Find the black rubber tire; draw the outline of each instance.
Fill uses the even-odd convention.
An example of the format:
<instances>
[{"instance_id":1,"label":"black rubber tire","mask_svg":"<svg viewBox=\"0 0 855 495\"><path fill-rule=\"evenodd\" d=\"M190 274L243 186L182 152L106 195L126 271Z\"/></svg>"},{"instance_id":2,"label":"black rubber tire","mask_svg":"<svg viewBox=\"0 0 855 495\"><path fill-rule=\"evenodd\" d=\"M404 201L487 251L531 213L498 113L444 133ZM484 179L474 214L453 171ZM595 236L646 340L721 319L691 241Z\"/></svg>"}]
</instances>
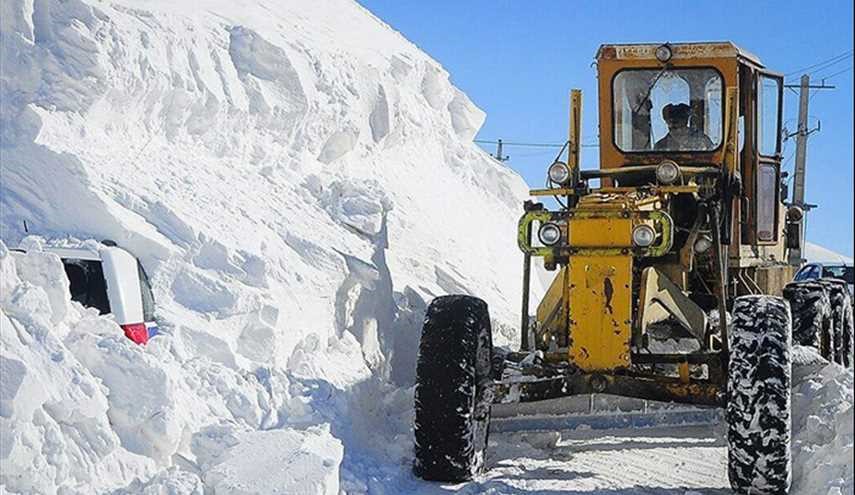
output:
<instances>
[{"instance_id":1,"label":"black rubber tire","mask_svg":"<svg viewBox=\"0 0 855 495\"><path fill-rule=\"evenodd\" d=\"M831 319L830 331L831 343L831 360L836 363L848 367L851 362L852 316L852 305L848 288L844 282L837 279L825 278L818 281L825 286L829 295Z\"/></svg>"},{"instance_id":2,"label":"black rubber tire","mask_svg":"<svg viewBox=\"0 0 855 495\"><path fill-rule=\"evenodd\" d=\"M843 347L843 365L848 368L851 369L855 368L855 315L853 315L855 308L853 308L852 297L850 294L849 299L849 304L843 308L844 316Z\"/></svg>"},{"instance_id":3,"label":"black rubber tire","mask_svg":"<svg viewBox=\"0 0 855 495\"><path fill-rule=\"evenodd\" d=\"M441 296L433 300L426 313L421 339L416 373L414 434L415 438L415 457L413 468L415 474L425 480L456 482L469 480L483 470L489 430L493 391L491 371L492 351L491 327L487 304L483 300L469 296Z\"/></svg>"},{"instance_id":4,"label":"black rubber tire","mask_svg":"<svg viewBox=\"0 0 855 495\"><path fill-rule=\"evenodd\" d=\"M791 373L792 357L791 320L789 306L784 299L771 296L743 296L736 299L733 308L733 324L729 332L728 400L725 414L728 430L728 472L731 486L737 493L764 494L787 494L791 481Z\"/></svg>"},{"instance_id":5,"label":"black rubber tire","mask_svg":"<svg viewBox=\"0 0 855 495\"><path fill-rule=\"evenodd\" d=\"M852 297L847 288L845 301L842 305L841 311L842 311L842 363L847 368L851 369L855 368L855 318Z\"/></svg>"},{"instance_id":6,"label":"black rubber tire","mask_svg":"<svg viewBox=\"0 0 855 495\"><path fill-rule=\"evenodd\" d=\"M789 283L783 290L783 297L789 302L792 316L793 342L799 345L815 347L824 358L831 360L833 355L832 336L833 319L830 295L826 285L816 280Z\"/></svg>"}]
</instances>

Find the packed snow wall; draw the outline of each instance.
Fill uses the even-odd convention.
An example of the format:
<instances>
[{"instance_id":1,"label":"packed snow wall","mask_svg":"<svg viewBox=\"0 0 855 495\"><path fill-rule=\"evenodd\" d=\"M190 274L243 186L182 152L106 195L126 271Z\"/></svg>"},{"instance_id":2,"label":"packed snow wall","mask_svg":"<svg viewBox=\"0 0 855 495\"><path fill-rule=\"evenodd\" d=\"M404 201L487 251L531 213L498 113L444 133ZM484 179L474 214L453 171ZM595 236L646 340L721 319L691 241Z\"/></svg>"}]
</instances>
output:
<instances>
[{"instance_id":1,"label":"packed snow wall","mask_svg":"<svg viewBox=\"0 0 855 495\"><path fill-rule=\"evenodd\" d=\"M519 177L470 143L485 115L448 81L448 74L435 62L353 2L150 2L72 2L3 2L3 238L11 247L22 238L25 219L31 231L46 237L111 238L138 255L154 275L165 317L184 322L184 310L212 317L202 327L223 324L239 339L249 313L273 315L274 347L261 361L288 359L300 339L314 332L323 338L353 332L374 367L393 359L396 304L417 308L438 293L474 293L487 300L498 321L515 322L521 258L515 247L515 222L527 188ZM207 333L224 334L223 329L203 328Z\"/></svg>"},{"instance_id":2,"label":"packed snow wall","mask_svg":"<svg viewBox=\"0 0 855 495\"><path fill-rule=\"evenodd\" d=\"M352 452L372 448L386 413L404 418L383 433L406 436L421 317L434 295L465 292L484 298L491 307L497 344L515 340L522 258L515 244L516 221L527 192L522 178L471 144L484 116L433 60L353 1L153 1L9 0L0 11L2 189L0 195L0 236L8 248L23 244L32 252L24 258L4 251L4 263L26 273L3 287L3 370L20 379L3 386L1 487L10 492L103 491L158 477L195 489L214 489L242 477L227 470L210 476L228 446L266 444L255 431L297 432L289 444L328 442L332 479L349 479L338 471L342 442ZM70 302L54 257L40 252L42 242L65 244L109 238L139 257L152 278L162 336L143 349L124 340L115 324ZM58 279L33 278L21 266L38 266ZM407 449L410 437L386 448Z\"/></svg>"}]
</instances>

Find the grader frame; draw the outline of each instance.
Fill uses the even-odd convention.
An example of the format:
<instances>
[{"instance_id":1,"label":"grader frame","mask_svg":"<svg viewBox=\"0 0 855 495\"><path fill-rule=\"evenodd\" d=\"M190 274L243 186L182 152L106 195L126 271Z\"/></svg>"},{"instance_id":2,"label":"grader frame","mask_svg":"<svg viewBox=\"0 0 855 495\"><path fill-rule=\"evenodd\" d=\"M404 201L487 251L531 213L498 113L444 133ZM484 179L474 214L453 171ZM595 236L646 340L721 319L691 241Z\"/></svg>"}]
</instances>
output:
<instances>
[{"instance_id":1,"label":"grader frame","mask_svg":"<svg viewBox=\"0 0 855 495\"><path fill-rule=\"evenodd\" d=\"M524 255L521 349L504 357L510 363L518 363L516 375L504 377L495 384L495 402L543 400L579 394L604 393L637 398L715 406L725 405L728 358L726 317L710 323L709 314L725 315L735 296L749 294L779 295L797 267L787 262L790 249L801 249L802 214L784 201L780 171L782 76L767 71L756 57L729 42L676 44L602 45L598 52L600 169L580 169L582 94L572 90L566 163L569 180L531 191L533 197L553 196L562 207L550 212L540 203L526 202L517 240ZM715 146L702 150L657 150L649 110L623 102L616 87L619 74L638 70L652 80L645 99L664 74L676 74L671 83L687 82L690 111L698 131L717 135ZM657 323L698 341L693 351L654 352L645 345ZM558 271L532 318L529 311L533 257L543 258L544 268ZM537 229L549 224L560 227L561 240L551 245L535 242ZM643 247L634 242L634 230L644 224L656 232L656 241ZM665 162L676 166L679 178L667 184L656 175ZM700 68L715 76L703 83L691 71ZM535 366L530 362L532 353L538 353Z\"/></svg>"}]
</instances>

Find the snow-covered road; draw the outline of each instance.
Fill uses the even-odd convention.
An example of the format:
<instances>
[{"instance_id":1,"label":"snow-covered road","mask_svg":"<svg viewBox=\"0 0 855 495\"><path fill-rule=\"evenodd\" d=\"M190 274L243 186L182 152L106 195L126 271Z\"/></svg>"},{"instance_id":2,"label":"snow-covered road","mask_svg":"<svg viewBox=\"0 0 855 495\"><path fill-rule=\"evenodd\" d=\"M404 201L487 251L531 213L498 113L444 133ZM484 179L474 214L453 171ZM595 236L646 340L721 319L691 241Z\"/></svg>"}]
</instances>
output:
<instances>
[{"instance_id":1,"label":"snow-covered road","mask_svg":"<svg viewBox=\"0 0 855 495\"><path fill-rule=\"evenodd\" d=\"M671 495L729 494L726 470L726 448L717 426L682 426L641 429L609 430L578 430L555 433L513 433L494 435L491 441L488 463L489 471L477 481L460 485L422 485L417 493L433 493L557 495L589 494L616 495L620 494Z\"/></svg>"}]
</instances>

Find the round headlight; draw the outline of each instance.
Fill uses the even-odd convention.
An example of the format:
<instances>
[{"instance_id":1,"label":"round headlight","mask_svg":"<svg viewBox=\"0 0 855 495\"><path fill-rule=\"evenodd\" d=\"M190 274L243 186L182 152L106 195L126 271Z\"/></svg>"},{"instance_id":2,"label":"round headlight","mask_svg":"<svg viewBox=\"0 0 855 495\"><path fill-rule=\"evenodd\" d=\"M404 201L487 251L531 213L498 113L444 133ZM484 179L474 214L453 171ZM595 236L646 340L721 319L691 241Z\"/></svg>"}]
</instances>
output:
<instances>
[{"instance_id":1,"label":"round headlight","mask_svg":"<svg viewBox=\"0 0 855 495\"><path fill-rule=\"evenodd\" d=\"M804 214L804 210L800 207L796 205L793 205L788 208L786 215L788 221L794 222L798 222L803 218Z\"/></svg>"},{"instance_id":2,"label":"round headlight","mask_svg":"<svg viewBox=\"0 0 855 495\"><path fill-rule=\"evenodd\" d=\"M554 223L545 223L538 229L538 237L542 244L549 246L557 244L561 238L561 231L559 226Z\"/></svg>"},{"instance_id":3,"label":"round headlight","mask_svg":"<svg viewBox=\"0 0 855 495\"><path fill-rule=\"evenodd\" d=\"M632 232L632 240L635 246L640 247L648 247L652 245L656 238L656 234L654 229L648 225L642 224L635 227Z\"/></svg>"},{"instance_id":4,"label":"round headlight","mask_svg":"<svg viewBox=\"0 0 855 495\"><path fill-rule=\"evenodd\" d=\"M699 254L703 253L709 250L712 246L713 242L709 235L703 234L698 237L695 241L693 247L694 251Z\"/></svg>"},{"instance_id":5,"label":"round headlight","mask_svg":"<svg viewBox=\"0 0 855 495\"><path fill-rule=\"evenodd\" d=\"M667 159L658 165L655 172L657 181L662 184L672 184L678 179L680 172L678 165L674 162Z\"/></svg>"},{"instance_id":6,"label":"round headlight","mask_svg":"<svg viewBox=\"0 0 855 495\"><path fill-rule=\"evenodd\" d=\"M667 63L672 57L672 50L669 44L663 44L656 48L655 52L655 56L659 62L663 63Z\"/></svg>"},{"instance_id":7,"label":"round headlight","mask_svg":"<svg viewBox=\"0 0 855 495\"><path fill-rule=\"evenodd\" d=\"M556 161L549 167L548 171L548 175L551 182L559 184L564 184L568 181L570 177L570 173L569 169L566 164L562 162Z\"/></svg>"}]
</instances>

